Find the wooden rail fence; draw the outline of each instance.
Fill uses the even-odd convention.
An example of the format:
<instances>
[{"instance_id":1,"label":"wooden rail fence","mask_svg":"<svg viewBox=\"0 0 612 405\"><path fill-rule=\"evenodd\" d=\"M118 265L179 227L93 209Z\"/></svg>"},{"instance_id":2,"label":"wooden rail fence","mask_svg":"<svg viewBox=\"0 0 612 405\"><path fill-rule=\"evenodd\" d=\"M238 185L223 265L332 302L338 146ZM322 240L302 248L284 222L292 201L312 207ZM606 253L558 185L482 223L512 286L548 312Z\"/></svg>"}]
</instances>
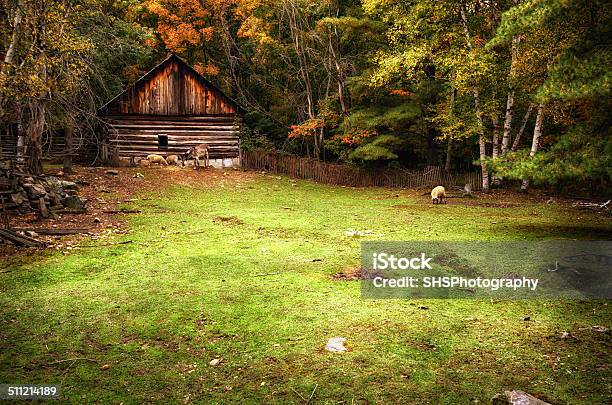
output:
<instances>
[{"instance_id":1,"label":"wooden rail fence","mask_svg":"<svg viewBox=\"0 0 612 405\"><path fill-rule=\"evenodd\" d=\"M441 185L447 187L456 186L463 187L467 184L471 184L472 190L480 190L482 185L480 172L458 173L447 172L438 166L430 166L420 170L382 169L369 169L353 167L338 164L326 163L315 160L293 156L259 151L241 151L241 167L248 170L263 170L271 173L284 174L297 178L308 179L323 183L356 187L420 188Z\"/></svg>"}]
</instances>

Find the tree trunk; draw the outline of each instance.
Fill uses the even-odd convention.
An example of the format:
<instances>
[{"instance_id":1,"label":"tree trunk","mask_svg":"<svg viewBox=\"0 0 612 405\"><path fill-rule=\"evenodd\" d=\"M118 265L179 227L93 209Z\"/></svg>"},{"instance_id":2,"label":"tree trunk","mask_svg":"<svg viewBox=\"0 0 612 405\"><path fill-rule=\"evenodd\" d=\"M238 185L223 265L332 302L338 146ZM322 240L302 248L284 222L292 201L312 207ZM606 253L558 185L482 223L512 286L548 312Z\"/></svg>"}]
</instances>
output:
<instances>
[{"instance_id":1,"label":"tree trunk","mask_svg":"<svg viewBox=\"0 0 612 405\"><path fill-rule=\"evenodd\" d=\"M478 88L475 86L473 91L476 117L479 125L479 155L481 164L482 182L482 188L485 193L489 192L489 178L488 169L485 162L486 156L486 140L484 130L483 114L482 113L480 101L480 94ZM461 14L466 41L469 51L473 50L468 24L467 15L465 7L465 3L461 3Z\"/></svg>"},{"instance_id":2,"label":"tree trunk","mask_svg":"<svg viewBox=\"0 0 612 405\"><path fill-rule=\"evenodd\" d=\"M431 126L427 130L427 137L428 151L427 166L435 166L437 163L437 145L436 140L437 134L437 130Z\"/></svg>"},{"instance_id":3,"label":"tree trunk","mask_svg":"<svg viewBox=\"0 0 612 405\"><path fill-rule=\"evenodd\" d=\"M492 140L492 156L495 160L499 155L499 133L498 129L499 123L498 118L496 113L492 120L493 129Z\"/></svg>"},{"instance_id":4,"label":"tree trunk","mask_svg":"<svg viewBox=\"0 0 612 405\"><path fill-rule=\"evenodd\" d=\"M499 123L498 118L496 113L492 120L493 129L492 140L492 158L495 159L499 157ZM491 184L498 187L501 183L501 179L497 175L493 173L490 180Z\"/></svg>"},{"instance_id":5,"label":"tree trunk","mask_svg":"<svg viewBox=\"0 0 612 405\"><path fill-rule=\"evenodd\" d=\"M18 1L16 6L15 13L13 21L13 31L12 35L11 42L6 52L4 59L4 63L2 66L2 73L6 74L7 71L12 64L13 64L15 52L21 35L21 25L23 17L23 1Z\"/></svg>"},{"instance_id":6,"label":"tree trunk","mask_svg":"<svg viewBox=\"0 0 612 405\"><path fill-rule=\"evenodd\" d=\"M218 11L218 18L220 22L222 33L221 37L226 56L228 63L231 79L231 91L232 97L237 99L239 98L245 101L249 99L243 90L241 84L239 71L240 71L241 58L240 51L231 32L230 25L227 18L227 7L221 7Z\"/></svg>"},{"instance_id":7,"label":"tree trunk","mask_svg":"<svg viewBox=\"0 0 612 405\"><path fill-rule=\"evenodd\" d=\"M543 121L544 115L544 105L541 103L538 107L538 113L537 111L536 121L534 129L533 136L531 151L529 156L532 157L536 154L539 146L539 142L542 132ZM527 192L528 188L529 188L530 182L527 178L522 181L521 190L523 192Z\"/></svg>"},{"instance_id":8,"label":"tree trunk","mask_svg":"<svg viewBox=\"0 0 612 405\"><path fill-rule=\"evenodd\" d=\"M445 171L450 171L451 165L452 141L452 137L449 135L447 146L445 166ZM450 102L448 115L452 118L454 115L454 113L456 94L457 91L454 85L452 85L451 90ZM453 81L455 77L453 74Z\"/></svg>"},{"instance_id":9,"label":"tree trunk","mask_svg":"<svg viewBox=\"0 0 612 405\"><path fill-rule=\"evenodd\" d=\"M17 3L13 20L13 30L11 40L4 57L4 62L0 68L0 76L5 77L9 72L10 67L13 65L16 49L19 43L22 31L23 9L23 4L22 0L19 0ZM0 91L0 120L4 114L4 95L2 91Z\"/></svg>"},{"instance_id":10,"label":"tree trunk","mask_svg":"<svg viewBox=\"0 0 612 405\"><path fill-rule=\"evenodd\" d=\"M37 175L41 175L43 170L42 165L42 135L44 130L46 109L42 101L32 99L29 104L30 114L30 120L28 128L28 134L29 142L28 146L29 156L29 161L28 166L30 173Z\"/></svg>"},{"instance_id":11,"label":"tree trunk","mask_svg":"<svg viewBox=\"0 0 612 405\"><path fill-rule=\"evenodd\" d=\"M66 174L73 174L72 166L73 144L73 133L74 129L73 129L72 125L67 125L65 129L65 152L63 166L63 172Z\"/></svg>"},{"instance_id":12,"label":"tree trunk","mask_svg":"<svg viewBox=\"0 0 612 405\"><path fill-rule=\"evenodd\" d=\"M474 92L476 111L479 127L480 125L479 142L479 156L481 164L482 186L483 192L488 193L489 191L489 175L485 160L487 156L486 155L486 142L485 138L483 121L482 117L482 113L480 109L480 104L479 93L476 89Z\"/></svg>"},{"instance_id":13,"label":"tree trunk","mask_svg":"<svg viewBox=\"0 0 612 405\"><path fill-rule=\"evenodd\" d=\"M520 40L518 36L514 36L512 39L511 60L510 70L508 80L508 91L502 140L501 149L501 155L507 154L510 144L512 123L514 111L513 107L514 105L514 99L515 93L513 81L515 73L518 49L518 45Z\"/></svg>"},{"instance_id":14,"label":"tree trunk","mask_svg":"<svg viewBox=\"0 0 612 405\"><path fill-rule=\"evenodd\" d=\"M520 144L520 141L525 129L531 114L533 110L533 104L530 104L523 119L523 121L520 129L513 143L511 150L512 152L516 152L517 151Z\"/></svg>"},{"instance_id":15,"label":"tree trunk","mask_svg":"<svg viewBox=\"0 0 612 405\"><path fill-rule=\"evenodd\" d=\"M320 149L319 140L319 136L318 131L315 130L314 134L313 132L313 142L314 140L313 148L313 153L316 159L317 158L318 160L319 156Z\"/></svg>"},{"instance_id":16,"label":"tree trunk","mask_svg":"<svg viewBox=\"0 0 612 405\"><path fill-rule=\"evenodd\" d=\"M445 167L445 171L450 171L451 167L452 144L452 139L450 138L448 139L446 155Z\"/></svg>"},{"instance_id":17,"label":"tree trunk","mask_svg":"<svg viewBox=\"0 0 612 405\"><path fill-rule=\"evenodd\" d=\"M348 115L349 107L344 95L345 91L345 75L343 70L340 64L338 59L338 55L339 51L336 51L332 41L332 34L330 29L329 32L329 47L331 55L333 59L337 74L338 95L343 115ZM337 38L337 33L334 27L334 32Z\"/></svg>"}]
</instances>

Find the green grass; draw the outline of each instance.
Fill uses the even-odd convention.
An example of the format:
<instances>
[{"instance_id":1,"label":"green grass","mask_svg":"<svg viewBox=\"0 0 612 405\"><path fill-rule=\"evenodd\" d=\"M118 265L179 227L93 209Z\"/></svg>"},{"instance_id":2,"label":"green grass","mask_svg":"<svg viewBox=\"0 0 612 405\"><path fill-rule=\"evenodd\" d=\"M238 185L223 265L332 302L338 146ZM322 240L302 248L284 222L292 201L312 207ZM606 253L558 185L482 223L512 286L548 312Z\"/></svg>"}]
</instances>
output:
<instances>
[{"instance_id":1,"label":"green grass","mask_svg":"<svg viewBox=\"0 0 612 405\"><path fill-rule=\"evenodd\" d=\"M350 189L268 176L234 174L213 185L195 182L139 194L152 199L135 203L144 213L128 217L130 234L113 237L114 242L132 240L131 244L73 250L68 254L46 253L6 265L0 276L0 382L61 384L65 400L74 403L183 403L298 403L312 396L311 403L487 403L495 393L518 388L553 403L609 403L612 390L610 335L590 331L592 325L611 326L612 312L606 301L537 301L493 302L486 300L361 300L359 281L333 281L330 275L359 265L360 240L533 240L555 238L606 239L612 231L611 220L593 214L575 211L563 205L515 201L507 208L457 205L433 206L417 194L379 189ZM334 355L323 350L328 337L345 336L351 351ZM345 229L372 230L377 235L360 239L345 236ZM571 331L578 339L560 340L561 331ZM208 365L213 358L223 359L217 367Z\"/></svg>"}]
</instances>

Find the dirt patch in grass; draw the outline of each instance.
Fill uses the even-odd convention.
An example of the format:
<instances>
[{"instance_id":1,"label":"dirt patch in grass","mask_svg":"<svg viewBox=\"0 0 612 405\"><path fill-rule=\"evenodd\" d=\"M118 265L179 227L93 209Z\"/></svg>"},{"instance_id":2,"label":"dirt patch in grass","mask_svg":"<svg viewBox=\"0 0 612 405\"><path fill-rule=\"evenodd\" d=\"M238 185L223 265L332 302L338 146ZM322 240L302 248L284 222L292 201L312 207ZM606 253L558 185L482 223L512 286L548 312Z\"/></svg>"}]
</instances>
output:
<instances>
[{"instance_id":1,"label":"dirt patch in grass","mask_svg":"<svg viewBox=\"0 0 612 405\"><path fill-rule=\"evenodd\" d=\"M159 350L170 352L177 352L180 348L179 342L171 339L159 337L146 339L133 334L123 337L120 341L122 345L134 345L140 348L138 350L145 350L149 348L155 348Z\"/></svg>"},{"instance_id":2,"label":"dirt patch in grass","mask_svg":"<svg viewBox=\"0 0 612 405\"><path fill-rule=\"evenodd\" d=\"M276 238L285 239L293 236L295 232L289 229L280 227L271 228L269 227L259 227L256 231L257 234L264 237Z\"/></svg>"},{"instance_id":3,"label":"dirt patch in grass","mask_svg":"<svg viewBox=\"0 0 612 405\"><path fill-rule=\"evenodd\" d=\"M435 352L437 349L435 345L430 343L425 342L421 342L416 345L417 349L421 351L430 351Z\"/></svg>"},{"instance_id":4,"label":"dirt patch in grass","mask_svg":"<svg viewBox=\"0 0 612 405\"><path fill-rule=\"evenodd\" d=\"M381 196L370 198L368 199L371 200L385 200L399 198L401 197L400 194L390 194L392 195Z\"/></svg>"},{"instance_id":5,"label":"dirt patch in grass","mask_svg":"<svg viewBox=\"0 0 612 405\"><path fill-rule=\"evenodd\" d=\"M108 351L108 347L105 346L95 340L91 339L88 339L86 345L87 343L87 346L94 350L98 352L106 353Z\"/></svg>"},{"instance_id":6,"label":"dirt patch in grass","mask_svg":"<svg viewBox=\"0 0 612 405\"><path fill-rule=\"evenodd\" d=\"M242 225L245 223L241 219L235 216L215 216L213 219L213 223L225 225L230 226L237 226Z\"/></svg>"},{"instance_id":7,"label":"dirt patch in grass","mask_svg":"<svg viewBox=\"0 0 612 405\"><path fill-rule=\"evenodd\" d=\"M359 267L353 267L331 275L331 279L335 281L352 281L361 279L362 269Z\"/></svg>"}]
</instances>

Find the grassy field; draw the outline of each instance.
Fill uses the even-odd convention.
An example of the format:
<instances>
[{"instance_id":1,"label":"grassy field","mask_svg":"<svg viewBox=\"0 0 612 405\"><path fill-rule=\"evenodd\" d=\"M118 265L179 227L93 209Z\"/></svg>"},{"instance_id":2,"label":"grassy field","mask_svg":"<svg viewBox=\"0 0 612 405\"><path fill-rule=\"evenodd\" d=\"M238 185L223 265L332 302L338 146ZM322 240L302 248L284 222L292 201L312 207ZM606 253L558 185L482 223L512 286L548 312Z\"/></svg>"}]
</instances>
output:
<instances>
[{"instance_id":1,"label":"grassy field","mask_svg":"<svg viewBox=\"0 0 612 405\"><path fill-rule=\"evenodd\" d=\"M612 220L603 216L573 209L566 204L521 199L508 194L450 201L446 206L431 206L421 192L342 188L260 174L234 172L218 173L139 190L136 178L133 196L141 199L129 204L144 211L127 218L129 233L96 241L84 240L85 247L65 252L55 251L3 260L0 275L0 382L61 384L65 399L72 403L308 403L430 403L441 404L488 403L494 394L519 388L554 404L608 403L612 400L611 335L590 330L592 325L612 326L612 310L607 302L451 300L363 300L358 281L335 280L331 275L358 267L361 240L534 240L555 238L610 239ZM350 350L340 355L323 350L329 337L344 336ZM347 229L372 230L374 235L356 239L345 235ZM561 332L569 330L576 339L560 339ZM159 175L161 171L145 170L146 177ZM131 179L127 168L120 175Z\"/></svg>"}]
</instances>

